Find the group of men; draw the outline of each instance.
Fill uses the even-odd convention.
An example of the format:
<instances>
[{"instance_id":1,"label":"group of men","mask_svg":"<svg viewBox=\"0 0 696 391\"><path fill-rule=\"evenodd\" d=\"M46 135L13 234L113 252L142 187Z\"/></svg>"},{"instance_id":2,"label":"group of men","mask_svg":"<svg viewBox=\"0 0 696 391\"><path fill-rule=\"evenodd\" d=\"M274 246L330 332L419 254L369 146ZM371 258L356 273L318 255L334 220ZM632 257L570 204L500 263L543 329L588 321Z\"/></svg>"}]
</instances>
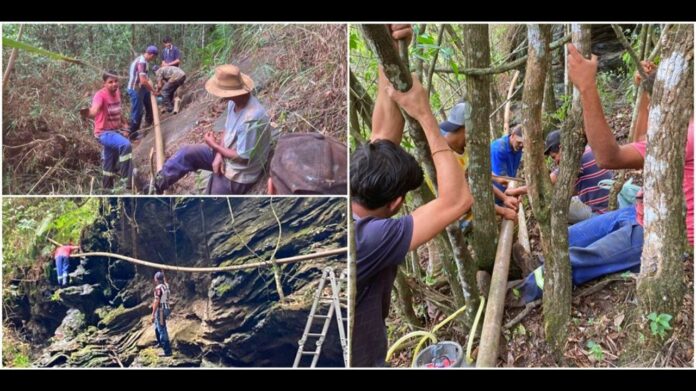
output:
<instances>
[{"instance_id":1,"label":"group of men","mask_svg":"<svg viewBox=\"0 0 696 391\"><path fill-rule=\"evenodd\" d=\"M430 240L452 223L464 218L474 202L462 167L466 169L466 130L471 128L471 105L461 101L451 111L447 121L438 125L432 113L427 93L415 77L412 88L404 93L395 90L379 68L377 95L372 120L372 134L369 142L357 147L351 158L351 202L354 220L357 258L357 284L351 366L384 366L387 349L386 319L389 313L391 294L398 267L404 260L407 253ZM584 118L584 128L589 144L584 152L570 208L569 251L574 284L580 284L609 273L639 268L643 242L642 202L639 194L637 205L607 212L608 192L598 186L598 181L612 177L609 169L643 168L646 148L646 139L622 146L618 145L604 116L596 84L597 58L586 59L569 43L569 78L580 92ZM417 120L423 128L436 170L438 189L437 197L406 215L396 217L409 191L417 189L423 183L423 173L418 162L400 146L404 122L399 107ZM492 142L490 150L493 177L513 177L517 175L522 153L524 133L520 126L515 126L510 133ZM687 237L693 245L693 117L689 125L683 186L687 207ZM526 192L525 186L510 190L504 181L496 181L493 185L498 212L503 218L514 219L518 197ZM540 298L543 292L543 268L539 267L528 275L521 285L523 303ZM553 131L546 137L545 152L558 164L561 158L560 131ZM389 25L394 41L412 39L411 25ZM646 97L640 107L637 134L646 134L648 109ZM549 174L555 184L557 169Z\"/></svg>"},{"instance_id":2,"label":"group of men","mask_svg":"<svg viewBox=\"0 0 696 391\"><path fill-rule=\"evenodd\" d=\"M205 193L217 195L246 194L268 169L269 173L267 188L268 194L345 194L347 190L347 150L345 145L329 136L318 133L286 133L279 137L270 165L268 161L274 134L274 130L267 110L253 94L254 80L234 65L227 64L216 67L214 75L205 83L205 90L226 102L226 121L222 132L206 132L203 144L185 145L166 161L162 169L156 173L153 192L161 194L189 172L200 170L212 171ZM148 127L153 121L150 93L163 96L163 112L172 112L175 91L186 81L186 74L181 68L180 50L172 45L171 38L165 37L161 66L156 66L157 86L152 85L148 76L149 64L160 54L157 46L150 46L130 64L127 89L131 105L130 121L126 121L121 105L118 77L113 70L103 74L104 87L95 94L90 108L81 110L83 117L94 118L94 135L103 146L102 157L103 188L108 189L114 188L115 178L120 177L125 189L132 189L133 173L131 140L137 139L143 113Z\"/></svg>"}]
</instances>

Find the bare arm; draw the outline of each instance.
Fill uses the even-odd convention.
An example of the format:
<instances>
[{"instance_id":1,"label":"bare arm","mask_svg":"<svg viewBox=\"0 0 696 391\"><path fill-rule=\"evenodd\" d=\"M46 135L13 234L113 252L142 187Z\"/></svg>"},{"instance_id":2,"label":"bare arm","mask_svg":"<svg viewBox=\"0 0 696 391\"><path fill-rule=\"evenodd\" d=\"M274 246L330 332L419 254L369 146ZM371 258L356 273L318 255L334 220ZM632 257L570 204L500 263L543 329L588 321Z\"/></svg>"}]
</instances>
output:
<instances>
[{"instance_id":1,"label":"bare arm","mask_svg":"<svg viewBox=\"0 0 696 391\"><path fill-rule=\"evenodd\" d=\"M169 63L167 63L167 66L178 66L180 63L180 59L177 59Z\"/></svg>"},{"instance_id":2,"label":"bare arm","mask_svg":"<svg viewBox=\"0 0 696 391\"><path fill-rule=\"evenodd\" d=\"M218 154L225 158L227 158L239 163L246 164L250 161L249 160L238 155L236 149L232 148L227 148L217 142L213 133L211 132L207 132L204 137L206 144L211 148Z\"/></svg>"},{"instance_id":3,"label":"bare arm","mask_svg":"<svg viewBox=\"0 0 696 391\"><path fill-rule=\"evenodd\" d=\"M386 77L381 66L379 69L378 87L377 96L372 117L372 128L371 141L382 139L390 141L397 145L401 143L405 121L403 116L396 103L387 95L386 90L391 84Z\"/></svg>"},{"instance_id":4,"label":"bare arm","mask_svg":"<svg viewBox=\"0 0 696 391\"><path fill-rule=\"evenodd\" d=\"M577 50L573 44L568 44L568 71L570 80L579 91L583 108L583 116L585 132L589 143L595 155L598 166L609 169L631 168L638 169L643 168L643 158L635 148L629 145L619 146L605 118L596 84L597 56L593 54L590 60L585 59Z\"/></svg>"},{"instance_id":5,"label":"bare arm","mask_svg":"<svg viewBox=\"0 0 696 391\"><path fill-rule=\"evenodd\" d=\"M426 93L419 81L414 76L413 87L407 93L400 93L390 86L387 89L389 96L393 99L421 124L433 155L433 159L437 174L437 182L439 186L439 193L437 198L413 211L413 234L410 246L411 250L428 241L444 229L448 225L460 218L473 205L473 199L466 180L457 161L447 143L440 133L438 124L431 111Z\"/></svg>"}]
</instances>

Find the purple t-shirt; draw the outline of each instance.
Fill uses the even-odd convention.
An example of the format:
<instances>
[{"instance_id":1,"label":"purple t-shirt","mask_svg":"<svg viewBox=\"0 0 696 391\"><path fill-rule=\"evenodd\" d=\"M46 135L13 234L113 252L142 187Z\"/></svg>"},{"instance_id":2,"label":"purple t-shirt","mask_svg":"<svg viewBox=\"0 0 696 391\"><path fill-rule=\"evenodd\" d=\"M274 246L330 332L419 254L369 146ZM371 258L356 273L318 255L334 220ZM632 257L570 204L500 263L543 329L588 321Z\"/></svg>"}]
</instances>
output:
<instances>
[{"instance_id":1,"label":"purple t-shirt","mask_svg":"<svg viewBox=\"0 0 696 391\"><path fill-rule=\"evenodd\" d=\"M384 366L387 350L387 340L385 320L389 312L391 293L396 275L398 265L403 262L408 252L413 233L413 218L410 215L398 218L380 218L368 217L355 220L355 236L357 251L357 286L354 331L351 339L353 348L351 366L361 367Z\"/></svg>"},{"instance_id":2,"label":"purple t-shirt","mask_svg":"<svg viewBox=\"0 0 696 391\"><path fill-rule=\"evenodd\" d=\"M575 186L575 193L582 202L591 208L594 213L602 214L607 212L609 196L609 191L599 187L599 181L607 179L612 179L612 172L597 166L595 157L590 147L587 147L584 152L581 158L581 166ZM558 168L553 171L556 176L560 173Z\"/></svg>"},{"instance_id":3,"label":"purple t-shirt","mask_svg":"<svg viewBox=\"0 0 696 391\"><path fill-rule=\"evenodd\" d=\"M172 45L171 49L166 48L163 48L162 53L162 60L167 63L173 62L174 61L178 59L180 59L180 53L179 49L175 46ZM173 65L178 67L180 65Z\"/></svg>"}]
</instances>

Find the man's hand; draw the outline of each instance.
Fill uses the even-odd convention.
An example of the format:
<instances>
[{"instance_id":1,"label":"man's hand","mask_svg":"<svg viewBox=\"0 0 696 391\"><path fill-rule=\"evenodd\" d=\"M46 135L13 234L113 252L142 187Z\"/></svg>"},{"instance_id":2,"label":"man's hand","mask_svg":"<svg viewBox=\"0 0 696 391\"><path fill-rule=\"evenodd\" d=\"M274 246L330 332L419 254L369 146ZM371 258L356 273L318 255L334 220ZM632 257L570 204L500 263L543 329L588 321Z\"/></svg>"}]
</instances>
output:
<instances>
[{"instance_id":1,"label":"man's hand","mask_svg":"<svg viewBox=\"0 0 696 391\"><path fill-rule=\"evenodd\" d=\"M640 63L643 70L647 76L650 76L656 69L656 65L653 63L649 61L641 61ZM636 86L639 85L642 80L640 73L637 69L634 74L634 82Z\"/></svg>"},{"instance_id":2,"label":"man's hand","mask_svg":"<svg viewBox=\"0 0 696 391\"><path fill-rule=\"evenodd\" d=\"M598 63L598 59L596 55L591 55L591 60L585 59L582 55L572 43L567 44L568 54L568 74L571 81L580 92L583 92L589 88L596 86L596 75Z\"/></svg>"},{"instance_id":3,"label":"man's hand","mask_svg":"<svg viewBox=\"0 0 696 391\"><path fill-rule=\"evenodd\" d=\"M413 33L412 26L409 24L389 24L389 28L392 38L397 41L400 40L405 40L407 44L411 41Z\"/></svg>"},{"instance_id":4,"label":"man's hand","mask_svg":"<svg viewBox=\"0 0 696 391\"><path fill-rule=\"evenodd\" d=\"M517 219L517 214L515 210L504 207L500 207L496 206L496 213L500 215L503 219L507 220L514 221Z\"/></svg>"},{"instance_id":5,"label":"man's hand","mask_svg":"<svg viewBox=\"0 0 696 391\"><path fill-rule=\"evenodd\" d=\"M508 187L505 191L505 195L512 197L515 197L520 195L523 194L524 191L522 189L518 188L513 188L515 189L509 188Z\"/></svg>"},{"instance_id":6,"label":"man's hand","mask_svg":"<svg viewBox=\"0 0 696 391\"><path fill-rule=\"evenodd\" d=\"M510 182L506 179L498 177L492 177L492 181L497 183L503 186L507 187L509 183Z\"/></svg>"},{"instance_id":7,"label":"man's hand","mask_svg":"<svg viewBox=\"0 0 696 391\"><path fill-rule=\"evenodd\" d=\"M217 153L216 152L214 159L212 163L212 170L214 174L218 174L220 175L224 174L224 160L221 154Z\"/></svg>"},{"instance_id":8,"label":"man's hand","mask_svg":"<svg viewBox=\"0 0 696 391\"><path fill-rule=\"evenodd\" d=\"M426 92L414 73L412 75L413 84L410 90L404 93L395 90L391 84L387 86L387 95L401 107L412 117L419 121L423 119L423 117L432 114Z\"/></svg>"},{"instance_id":9,"label":"man's hand","mask_svg":"<svg viewBox=\"0 0 696 391\"><path fill-rule=\"evenodd\" d=\"M211 131L209 131L205 133L204 138L205 143L209 146L214 149L214 146L217 146L217 143L216 138L213 132Z\"/></svg>"},{"instance_id":10,"label":"man's hand","mask_svg":"<svg viewBox=\"0 0 696 391\"><path fill-rule=\"evenodd\" d=\"M503 200L503 204L508 208L513 210L517 210L518 208L518 200L516 197L508 196Z\"/></svg>"}]
</instances>

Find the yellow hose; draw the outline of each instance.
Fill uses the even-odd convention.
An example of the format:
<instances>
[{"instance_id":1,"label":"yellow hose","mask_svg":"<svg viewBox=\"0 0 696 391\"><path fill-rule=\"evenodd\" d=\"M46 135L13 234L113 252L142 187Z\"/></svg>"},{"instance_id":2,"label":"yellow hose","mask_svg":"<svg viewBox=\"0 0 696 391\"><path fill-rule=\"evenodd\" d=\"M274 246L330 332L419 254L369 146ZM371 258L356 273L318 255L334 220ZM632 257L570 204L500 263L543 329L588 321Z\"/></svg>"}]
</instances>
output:
<instances>
[{"instance_id":1,"label":"yellow hose","mask_svg":"<svg viewBox=\"0 0 696 391\"><path fill-rule=\"evenodd\" d=\"M467 364L470 364L474 361L471 357L471 353L474 339L478 323L480 319L483 309L485 305L485 298L482 296L480 296L480 304L476 314L473 326L470 331L470 332L467 344L466 357Z\"/></svg>"},{"instance_id":2,"label":"yellow hose","mask_svg":"<svg viewBox=\"0 0 696 391\"><path fill-rule=\"evenodd\" d=\"M387 353L386 359L385 361L387 362L391 360L391 357L400 345L407 340L413 337L422 336L425 338L429 338L433 344L438 341L434 334L427 331L414 331L403 336L396 341L392 346Z\"/></svg>"}]
</instances>

